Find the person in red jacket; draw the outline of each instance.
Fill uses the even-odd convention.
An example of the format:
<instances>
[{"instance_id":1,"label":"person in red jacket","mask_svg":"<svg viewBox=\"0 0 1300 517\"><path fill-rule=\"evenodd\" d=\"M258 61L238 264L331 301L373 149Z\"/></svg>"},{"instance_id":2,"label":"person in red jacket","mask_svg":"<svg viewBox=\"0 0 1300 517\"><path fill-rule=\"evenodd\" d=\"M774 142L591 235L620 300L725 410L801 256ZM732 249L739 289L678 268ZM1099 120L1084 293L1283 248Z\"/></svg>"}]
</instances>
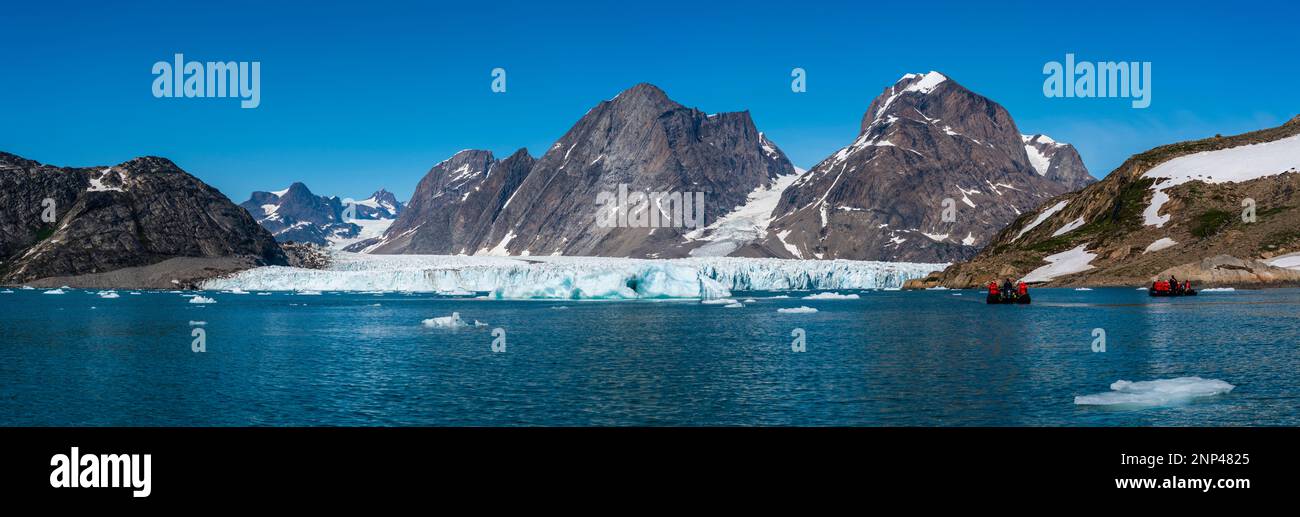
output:
<instances>
[{"instance_id":1,"label":"person in red jacket","mask_svg":"<svg viewBox=\"0 0 1300 517\"><path fill-rule=\"evenodd\" d=\"M1020 281L1017 285L1017 293L1019 297L1023 297L1027 296L1027 285L1024 281Z\"/></svg>"},{"instance_id":2,"label":"person in red jacket","mask_svg":"<svg viewBox=\"0 0 1300 517\"><path fill-rule=\"evenodd\" d=\"M991 296L999 296L999 289L995 280L989 282L988 286L988 294Z\"/></svg>"}]
</instances>

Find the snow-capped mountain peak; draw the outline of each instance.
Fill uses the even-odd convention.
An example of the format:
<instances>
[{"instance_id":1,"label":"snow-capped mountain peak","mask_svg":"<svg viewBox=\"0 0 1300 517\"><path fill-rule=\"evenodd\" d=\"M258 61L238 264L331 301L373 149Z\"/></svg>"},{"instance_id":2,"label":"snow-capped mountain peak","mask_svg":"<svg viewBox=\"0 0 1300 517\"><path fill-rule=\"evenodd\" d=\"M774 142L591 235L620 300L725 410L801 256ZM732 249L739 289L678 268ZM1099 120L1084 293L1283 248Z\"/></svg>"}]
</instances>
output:
<instances>
[{"instance_id":1,"label":"snow-capped mountain peak","mask_svg":"<svg viewBox=\"0 0 1300 517\"><path fill-rule=\"evenodd\" d=\"M239 205L247 211L280 242L299 242L340 249L354 243L381 235L405 207L394 195L382 189L361 201L353 202L339 196L317 196L302 182L295 182L284 190L268 192L264 191L254 192L247 201Z\"/></svg>"}]
</instances>

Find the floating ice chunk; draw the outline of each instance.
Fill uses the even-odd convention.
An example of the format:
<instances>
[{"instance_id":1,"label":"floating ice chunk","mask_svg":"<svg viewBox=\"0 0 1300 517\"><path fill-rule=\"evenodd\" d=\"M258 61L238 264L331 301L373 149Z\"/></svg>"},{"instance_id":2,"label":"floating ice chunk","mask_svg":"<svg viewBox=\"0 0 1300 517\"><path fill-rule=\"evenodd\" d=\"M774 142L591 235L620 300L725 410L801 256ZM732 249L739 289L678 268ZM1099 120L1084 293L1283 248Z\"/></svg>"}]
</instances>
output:
<instances>
[{"instance_id":1,"label":"floating ice chunk","mask_svg":"<svg viewBox=\"0 0 1300 517\"><path fill-rule=\"evenodd\" d=\"M733 302L724 306L724 308L742 308L745 306L741 303L737 302Z\"/></svg>"},{"instance_id":2,"label":"floating ice chunk","mask_svg":"<svg viewBox=\"0 0 1300 517\"><path fill-rule=\"evenodd\" d=\"M202 326L207 324L207 322L205 321L196 321L192 320L188 322L190 326Z\"/></svg>"},{"instance_id":3,"label":"floating ice chunk","mask_svg":"<svg viewBox=\"0 0 1300 517\"><path fill-rule=\"evenodd\" d=\"M2 290L4 291L0 291L0 294L13 294L14 291L10 290Z\"/></svg>"},{"instance_id":4,"label":"floating ice chunk","mask_svg":"<svg viewBox=\"0 0 1300 517\"><path fill-rule=\"evenodd\" d=\"M1083 287L1079 287L1081 288L1076 288L1075 291L1091 291L1094 289Z\"/></svg>"},{"instance_id":5,"label":"floating ice chunk","mask_svg":"<svg viewBox=\"0 0 1300 517\"><path fill-rule=\"evenodd\" d=\"M450 316L438 317L423 320L422 322L425 327L451 329L466 327L469 325L461 319L458 312L453 312Z\"/></svg>"},{"instance_id":6,"label":"floating ice chunk","mask_svg":"<svg viewBox=\"0 0 1300 517\"><path fill-rule=\"evenodd\" d=\"M777 310L778 313L797 314L815 313L819 311L817 309L805 306L799 306L801 307L789 308L781 308Z\"/></svg>"},{"instance_id":7,"label":"floating ice chunk","mask_svg":"<svg viewBox=\"0 0 1300 517\"><path fill-rule=\"evenodd\" d=\"M64 290L60 288L56 288L58 289L53 289L45 291L43 294L50 295L60 295L65 294Z\"/></svg>"},{"instance_id":8,"label":"floating ice chunk","mask_svg":"<svg viewBox=\"0 0 1300 517\"><path fill-rule=\"evenodd\" d=\"M111 291L103 291L98 294L100 298L107 299L113 299L120 298L120 296L117 292Z\"/></svg>"},{"instance_id":9,"label":"floating ice chunk","mask_svg":"<svg viewBox=\"0 0 1300 517\"><path fill-rule=\"evenodd\" d=\"M757 301L756 299L752 298L748 298L744 300L743 299L743 303L756 303Z\"/></svg>"},{"instance_id":10,"label":"floating ice chunk","mask_svg":"<svg viewBox=\"0 0 1300 517\"><path fill-rule=\"evenodd\" d=\"M315 290L303 290L296 292L296 295L301 296L319 296L323 294L319 291Z\"/></svg>"},{"instance_id":11,"label":"floating ice chunk","mask_svg":"<svg viewBox=\"0 0 1300 517\"><path fill-rule=\"evenodd\" d=\"M1112 391L1089 395L1075 397L1074 401L1076 405L1081 405L1140 408L1183 404L1198 398L1208 397L1230 392L1235 386L1224 381L1216 379L1205 379L1198 377L1180 377L1178 378L1134 382L1123 380L1117 381L1110 386Z\"/></svg>"},{"instance_id":12,"label":"floating ice chunk","mask_svg":"<svg viewBox=\"0 0 1300 517\"><path fill-rule=\"evenodd\" d=\"M706 299L701 301L700 304L715 305L726 305L734 303L738 303L734 299L724 298L719 299Z\"/></svg>"},{"instance_id":13,"label":"floating ice chunk","mask_svg":"<svg viewBox=\"0 0 1300 517\"><path fill-rule=\"evenodd\" d=\"M212 304L217 302L212 298L197 295L189 298L189 303L194 304Z\"/></svg>"},{"instance_id":14,"label":"floating ice chunk","mask_svg":"<svg viewBox=\"0 0 1300 517\"><path fill-rule=\"evenodd\" d=\"M1224 288L1210 288L1202 289L1198 292L1206 293L1223 292L1235 292L1235 288L1229 287Z\"/></svg>"},{"instance_id":15,"label":"floating ice chunk","mask_svg":"<svg viewBox=\"0 0 1300 517\"><path fill-rule=\"evenodd\" d=\"M228 291L229 294L245 295L250 293L249 292L244 290L237 287L235 287Z\"/></svg>"},{"instance_id":16,"label":"floating ice chunk","mask_svg":"<svg viewBox=\"0 0 1300 517\"><path fill-rule=\"evenodd\" d=\"M861 298L858 294L843 294L832 292L825 292L802 297L806 300L853 300Z\"/></svg>"}]
</instances>

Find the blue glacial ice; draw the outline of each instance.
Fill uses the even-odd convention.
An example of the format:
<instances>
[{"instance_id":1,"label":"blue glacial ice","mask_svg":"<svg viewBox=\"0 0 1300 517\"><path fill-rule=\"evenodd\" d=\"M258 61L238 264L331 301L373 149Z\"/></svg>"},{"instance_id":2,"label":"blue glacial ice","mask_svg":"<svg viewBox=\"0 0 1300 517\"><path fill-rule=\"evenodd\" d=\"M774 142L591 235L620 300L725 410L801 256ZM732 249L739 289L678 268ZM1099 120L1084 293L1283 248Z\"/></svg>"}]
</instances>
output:
<instances>
[{"instance_id":1,"label":"blue glacial ice","mask_svg":"<svg viewBox=\"0 0 1300 517\"><path fill-rule=\"evenodd\" d=\"M900 263L836 260L797 260L713 257L673 259L640 259L589 257L510 257L398 255L370 255L334 252L331 265L323 270L273 266L250 269L228 277L206 281L202 287L212 290L303 291L400 291L442 293L485 292L494 299L612 299L727 298L735 290L809 290L898 288L906 280L944 268L946 264Z\"/></svg>"}]
</instances>

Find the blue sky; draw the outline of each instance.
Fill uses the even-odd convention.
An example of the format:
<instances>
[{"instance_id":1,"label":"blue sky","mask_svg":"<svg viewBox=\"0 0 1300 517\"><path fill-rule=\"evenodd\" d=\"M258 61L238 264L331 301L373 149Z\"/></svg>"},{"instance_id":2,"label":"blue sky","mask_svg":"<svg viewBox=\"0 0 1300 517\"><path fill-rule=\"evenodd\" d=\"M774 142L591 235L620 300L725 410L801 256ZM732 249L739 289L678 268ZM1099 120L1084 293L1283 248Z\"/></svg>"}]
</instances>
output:
<instances>
[{"instance_id":1,"label":"blue sky","mask_svg":"<svg viewBox=\"0 0 1300 517\"><path fill-rule=\"evenodd\" d=\"M382 186L406 198L429 167L465 147L490 149L502 157L522 146L540 155L592 106L639 82L653 82L679 102L708 112L749 110L762 131L805 169L854 139L869 102L904 73L936 70L1007 107L1023 133L1041 132L1077 146L1094 176L1103 176L1132 154L1163 143L1277 125L1300 112L1300 71L1294 27L1300 8L1290 3L1098 2L901 2L502 2L408 3L371 0L353 5L329 2L210 2L192 6L179 2L69 2L51 0L8 4L0 21L0 58L7 72L0 82L0 150L61 166L112 165L140 155L163 155L240 202L254 190L278 190L299 179L321 194L361 197ZM261 107L241 110L232 99L155 99L151 93L153 63L180 53L199 61L261 61ZM1132 109L1127 99L1047 99L1042 92L1044 62L1063 60L1067 51L1086 61L1151 61L1153 89L1151 108ZM791 93L789 72L796 66L808 71L808 92ZM491 93L491 69L507 69L508 93Z\"/></svg>"}]
</instances>

